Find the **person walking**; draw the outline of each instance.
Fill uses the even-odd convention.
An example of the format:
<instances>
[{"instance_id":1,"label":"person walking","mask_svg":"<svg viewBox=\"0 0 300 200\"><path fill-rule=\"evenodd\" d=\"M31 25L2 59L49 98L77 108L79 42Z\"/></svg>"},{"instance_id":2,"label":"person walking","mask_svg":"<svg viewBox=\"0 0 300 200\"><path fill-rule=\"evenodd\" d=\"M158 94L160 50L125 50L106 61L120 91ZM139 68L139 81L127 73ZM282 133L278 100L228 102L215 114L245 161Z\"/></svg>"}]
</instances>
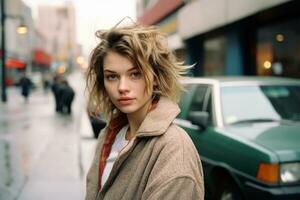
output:
<instances>
[{"instance_id":1,"label":"person walking","mask_svg":"<svg viewBox=\"0 0 300 200\"><path fill-rule=\"evenodd\" d=\"M30 94L30 90L33 86L33 84L31 80L27 76L25 72L23 72L20 79L19 84L19 85L21 88L21 93L24 98L26 104L27 103L28 103L29 96Z\"/></svg>"},{"instance_id":2,"label":"person walking","mask_svg":"<svg viewBox=\"0 0 300 200\"><path fill-rule=\"evenodd\" d=\"M57 93L58 97L59 95L60 101L61 112L70 115L72 111L71 107L75 94L74 90L73 89L69 84L67 80L62 80L60 86L58 88Z\"/></svg>"},{"instance_id":3,"label":"person walking","mask_svg":"<svg viewBox=\"0 0 300 200\"><path fill-rule=\"evenodd\" d=\"M62 111L62 108L61 99L58 93L60 85L61 85L62 78L59 74L55 74L54 78L53 76L53 81L51 87L52 92L54 96L55 102L55 111L59 113L63 112Z\"/></svg>"},{"instance_id":4,"label":"person walking","mask_svg":"<svg viewBox=\"0 0 300 200\"><path fill-rule=\"evenodd\" d=\"M96 35L101 41L91 53L91 58L87 74L87 86L89 93L89 103L95 103L104 112L109 124L103 129L99 135L95 156L87 175L85 200L117 200L121 199L126 200L139 199L156 200L161 199L168 200L187 199L204 200L204 189L202 165L195 146L185 131L172 122L181 111L177 104L180 91L183 89L180 81L182 74L186 73L189 67L177 64L174 56L166 45L166 39L156 27L143 27L136 25L122 27L117 27L107 30L98 31Z\"/></svg>"},{"instance_id":5,"label":"person walking","mask_svg":"<svg viewBox=\"0 0 300 200\"><path fill-rule=\"evenodd\" d=\"M47 93L51 86L51 77L50 72L47 71L43 73L42 76L43 89L45 93Z\"/></svg>"}]
</instances>

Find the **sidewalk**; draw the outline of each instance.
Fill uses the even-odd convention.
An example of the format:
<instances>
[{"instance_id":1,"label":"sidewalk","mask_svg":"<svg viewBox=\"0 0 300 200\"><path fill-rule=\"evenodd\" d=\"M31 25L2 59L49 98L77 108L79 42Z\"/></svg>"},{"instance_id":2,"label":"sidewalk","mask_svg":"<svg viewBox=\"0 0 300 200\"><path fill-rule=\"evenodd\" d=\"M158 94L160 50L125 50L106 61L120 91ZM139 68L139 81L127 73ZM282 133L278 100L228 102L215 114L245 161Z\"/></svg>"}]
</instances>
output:
<instances>
[{"instance_id":1,"label":"sidewalk","mask_svg":"<svg viewBox=\"0 0 300 200\"><path fill-rule=\"evenodd\" d=\"M76 93L75 99L72 106L73 110L72 116L68 116L57 114L54 110L54 100L51 91L45 93L39 88L31 94L28 104L25 104L17 88L8 89L8 101L5 105L0 103L0 199L39 200L55 199L59 200L72 199L84 199L84 192L85 176L93 155L96 141L93 137L92 130L87 117L83 95L84 88L85 84L81 74L75 73L68 77L71 86L75 89Z\"/></svg>"}]
</instances>

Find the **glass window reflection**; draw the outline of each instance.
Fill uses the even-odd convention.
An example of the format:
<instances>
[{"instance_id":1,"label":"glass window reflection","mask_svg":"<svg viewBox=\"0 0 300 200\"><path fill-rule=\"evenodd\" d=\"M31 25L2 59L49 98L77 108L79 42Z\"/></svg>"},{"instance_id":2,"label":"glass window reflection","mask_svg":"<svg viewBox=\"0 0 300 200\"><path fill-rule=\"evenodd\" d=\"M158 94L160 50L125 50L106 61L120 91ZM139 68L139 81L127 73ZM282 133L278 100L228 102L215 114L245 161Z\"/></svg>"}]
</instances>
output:
<instances>
[{"instance_id":1,"label":"glass window reflection","mask_svg":"<svg viewBox=\"0 0 300 200\"><path fill-rule=\"evenodd\" d=\"M221 88L221 101L224 120L225 124L232 124L242 122L252 122L275 121L284 119L291 120L300 120L300 108L298 105L300 101L300 86L290 86L247 86L225 87Z\"/></svg>"}]
</instances>

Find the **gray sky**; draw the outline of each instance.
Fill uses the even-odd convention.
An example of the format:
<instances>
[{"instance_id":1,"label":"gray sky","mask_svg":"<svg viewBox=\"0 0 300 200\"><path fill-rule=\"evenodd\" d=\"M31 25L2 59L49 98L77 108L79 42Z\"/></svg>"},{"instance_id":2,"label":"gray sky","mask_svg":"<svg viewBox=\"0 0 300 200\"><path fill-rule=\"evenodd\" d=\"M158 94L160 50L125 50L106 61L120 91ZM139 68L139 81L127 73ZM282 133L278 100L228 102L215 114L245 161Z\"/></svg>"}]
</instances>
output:
<instances>
[{"instance_id":1,"label":"gray sky","mask_svg":"<svg viewBox=\"0 0 300 200\"><path fill-rule=\"evenodd\" d=\"M136 18L136 9L135 0L68 0L74 2L75 7L76 11L77 31L77 39L79 43L83 45L85 53L89 53L90 50L94 47L96 43L96 39L94 36L95 31L99 29L104 29L109 28L113 26L123 18L129 16L135 20ZM62 0L23 0L26 4L32 8L34 17L36 16L37 12L36 10L38 5L61 5L66 1Z\"/></svg>"}]
</instances>

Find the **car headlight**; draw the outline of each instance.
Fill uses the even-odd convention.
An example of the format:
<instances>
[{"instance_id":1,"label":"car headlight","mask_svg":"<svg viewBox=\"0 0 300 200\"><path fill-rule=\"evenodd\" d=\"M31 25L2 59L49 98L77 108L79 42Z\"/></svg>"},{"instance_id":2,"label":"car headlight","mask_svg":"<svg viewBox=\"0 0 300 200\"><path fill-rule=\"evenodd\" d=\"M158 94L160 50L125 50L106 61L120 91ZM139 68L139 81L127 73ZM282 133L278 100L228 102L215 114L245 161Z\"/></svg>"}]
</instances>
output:
<instances>
[{"instance_id":1,"label":"car headlight","mask_svg":"<svg viewBox=\"0 0 300 200\"><path fill-rule=\"evenodd\" d=\"M299 182L300 180L300 163L285 163L280 165L280 179L282 183L290 183Z\"/></svg>"}]
</instances>

